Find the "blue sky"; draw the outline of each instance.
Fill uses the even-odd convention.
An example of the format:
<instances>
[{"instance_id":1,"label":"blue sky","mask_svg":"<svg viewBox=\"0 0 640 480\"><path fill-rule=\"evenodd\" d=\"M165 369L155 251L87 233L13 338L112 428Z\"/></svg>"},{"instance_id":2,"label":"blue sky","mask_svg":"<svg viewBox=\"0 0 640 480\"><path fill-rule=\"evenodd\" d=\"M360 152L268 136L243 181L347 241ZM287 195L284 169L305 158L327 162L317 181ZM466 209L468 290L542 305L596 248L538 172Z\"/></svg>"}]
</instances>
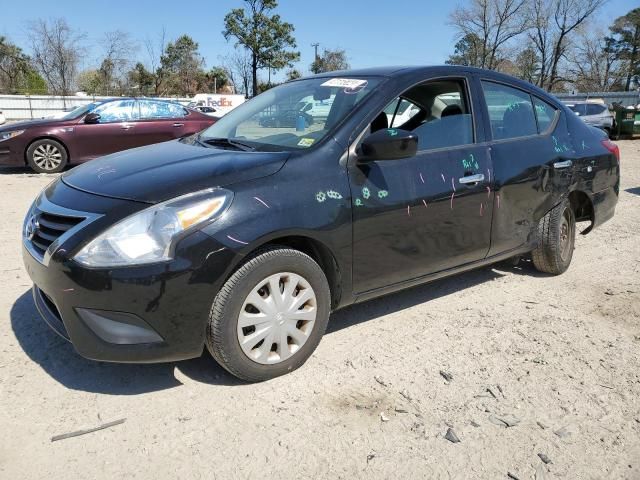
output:
<instances>
[{"instance_id":1,"label":"blue sky","mask_svg":"<svg viewBox=\"0 0 640 480\"><path fill-rule=\"evenodd\" d=\"M447 18L454 5L464 3L445 0L397 0L382 2L367 0L324 0L320 1L280 0L277 12L296 27L295 35L302 60L297 67L306 73L313 58L312 43L320 42L320 48L342 48L346 50L352 67L405 64L442 64L453 50L455 32L447 23ZM170 40L184 33L191 35L199 44L208 68L221 62L219 57L229 52L234 46L222 37L224 15L231 9L243 5L242 0L183 0L179 2L156 0L105 0L101 1L45 0L30 0L24 4L11 3L11 8L4 8L0 20L0 35L5 35L27 50L28 21L37 18L65 17L71 26L87 33L90 43L96 46L103 32L119 29L128 31L141 43L146 38L156 38L164 25ZM638 6L637 0L610 0L591 21L605 30L615 18ZM95 46L84 60L84 68L95 66L99 52ZM137 56L146 61L148 57L142 44Z\"/></svg>"}]
</instances>

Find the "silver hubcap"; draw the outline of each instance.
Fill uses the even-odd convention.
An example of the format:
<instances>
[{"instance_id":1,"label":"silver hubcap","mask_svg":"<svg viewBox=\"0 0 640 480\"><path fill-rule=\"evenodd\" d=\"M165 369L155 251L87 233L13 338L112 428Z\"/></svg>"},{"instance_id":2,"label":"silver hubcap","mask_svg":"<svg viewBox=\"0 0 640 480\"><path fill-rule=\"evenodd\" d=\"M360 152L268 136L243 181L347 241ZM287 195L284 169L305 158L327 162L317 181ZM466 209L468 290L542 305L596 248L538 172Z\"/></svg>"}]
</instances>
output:
<instances>
[{"instance_id":1,"label":"silver hubcap","mask_svg":"<svg viewBox=\"0 0 640 480\"><path fill-rule=\"evenodd\" d=\"M46 143L38 146L33 153L33 162L39 167L45 170L52 170L58 167L62 161L62 155L59 149L55 146L51 144Z\"/></svg>"},{"instance_id":2,"label":"silver hubcap","mask_svg":"<svg viewBox=\"0 0 640 480\"><path fill-rule=\"evenodd\" d=\"M315 293L309 283L302 277L293 273L285 272L272 275L259 282L246 298L238 318L237 333L239 343L244 353L252 360L261 364L277 364L291 357L305 344L314 328L317 312L317 305Z\"/></svg>"}]
</instances>

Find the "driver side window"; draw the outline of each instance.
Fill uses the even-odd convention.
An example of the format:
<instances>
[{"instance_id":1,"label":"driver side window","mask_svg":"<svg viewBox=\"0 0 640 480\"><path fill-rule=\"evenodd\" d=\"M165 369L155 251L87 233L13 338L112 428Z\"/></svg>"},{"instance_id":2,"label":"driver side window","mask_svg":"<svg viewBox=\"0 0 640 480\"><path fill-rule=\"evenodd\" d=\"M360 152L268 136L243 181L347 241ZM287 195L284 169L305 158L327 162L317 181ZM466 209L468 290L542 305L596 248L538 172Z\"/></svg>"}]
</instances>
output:
<instances>
[{"instance_id":1,"label":"driver side window","mask_svg":"<svg viewBox=\"0 0 640 480\"><path fill-rule=\"evenodd\" d=\"M373 121L370 126L371 133L386 128L395 128L412 132L418 136L418 151L466 145L474 143L472 114L469 104L469 98L466 84L463 79L430 81L411 88L389 103L385 108Z\"/></svg>"}]
</instances>

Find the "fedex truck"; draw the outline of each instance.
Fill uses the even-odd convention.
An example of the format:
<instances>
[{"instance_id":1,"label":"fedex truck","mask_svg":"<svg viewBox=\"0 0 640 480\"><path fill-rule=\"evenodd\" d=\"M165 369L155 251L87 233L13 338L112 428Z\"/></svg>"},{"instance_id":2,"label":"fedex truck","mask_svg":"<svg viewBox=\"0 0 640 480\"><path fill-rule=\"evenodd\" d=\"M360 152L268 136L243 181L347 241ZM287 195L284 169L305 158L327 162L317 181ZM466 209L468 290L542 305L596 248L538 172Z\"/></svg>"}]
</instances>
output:
<instances>
[{"instance_id":1,"label":"fedex truck","mask_svg":"<svg viewBox=\"0 0 640 480\"><path fill-rule=\"evenodd\" d=\"M224 115L245 101L245 97L242 95L226 94L211 94L204 93L200 94L197 94L193 97L188 105L190 107L207 106L215 109L214 115L218 116L222 116Z\"/></svg>"}]
</instances>

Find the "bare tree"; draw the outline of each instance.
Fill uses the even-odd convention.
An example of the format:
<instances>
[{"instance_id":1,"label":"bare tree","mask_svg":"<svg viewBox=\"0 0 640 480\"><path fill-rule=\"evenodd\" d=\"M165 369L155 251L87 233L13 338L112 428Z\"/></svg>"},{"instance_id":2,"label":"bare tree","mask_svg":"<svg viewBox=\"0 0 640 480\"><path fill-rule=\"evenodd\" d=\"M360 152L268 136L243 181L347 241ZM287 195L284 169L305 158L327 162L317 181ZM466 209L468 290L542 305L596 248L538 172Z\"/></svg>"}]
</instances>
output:
<instances>
[{"instance_id":1,"label":"bare tree","mask_svg":"<svg viewBox=\"0 0 640 480\"><path fill-rule=\"evenodd\" d=\"M116 31L106 32L101 42L104 53L99 71L102 77L102 82L106 95L110 95L116 89L120 94L126 89L126 85L128 78L127 74L133 64L132 60L132 56L138 48L137 44L131 37L129 33L121 30L114 30Z\"/></svg>"},{"instance_id":2,"label":"bare tree","mask_svg":"<svg viewBox=\"0 0 640 480\"><path fill-rule=\"evenodd\" d=\"M59 18L49 21L41 19L31 22L29 36L33 56L32 57L33 64L46 80L52 93L60 95L68 95L72 90L77 73L79 61L85 52L86 35L82 33L72 30L63 18Z\"/></svg>"},{"instance_id":3,"label":"bare tree","mask_svg":"<svg viewBox=\"0 0 640 480\"><path fill-rule=\"evenodd\" d=\"M540 87L552 90L567 79L562 76L561 71L562 62L566 57L571 46L571 39L581 25L599 8L608 0L533 0L530 2L529 19L532 27L530 37L536 48L540 63L540 70L537 83Z\"/></svg>"},{"instance_id":4,"label":"bare tree","mask_svg":"<svg viewBox=\"0 0 640 480\"><path fill-rule=\"evenodd\" d=\"M614 39L609 37L605 37L603 31L580 32L576 45L569 59L569 68L576 90L585 92L623 90L625 81L625 68L620 59L619 49Z\"/></svg>"},{"instance_id":5,"label":"bare tree","mask_svg":"<svg viewBox=\"0 0 640 480\"><path fill-rule=\"evenodd\" d=\"M526 20L525 10L526 0L471 0L467 6L459 6L454 9L449 18L450 22L458 32L460 39L478 38L479 42L477 59L478 67L490 69L498 69L501 59L501 53L510 40L526 31L528 27Z\"/></svg>"},{"instance_id":6,"label":"bare tree","mask_svg":"<svg viewBox=\"0 0 640 480\"><path fill-rule=\"evenodd\" d=\"M233 85L236 92L239 92L249 97L250 88L250 84L252 80L252 70L251 57L249 53L236 47L233 53L221 58L222 64L230 81Z\"/></svg>"},{"instance_id":7,"label":"bare tree","mask_svg":"<svg viewBox=\"0 0 640 480\"><path fill-rule=\"evenodd\" d=\"M145 41L145 46L149 59L148 65L151 72L154 76L154 96L160 96L164 77L164 73L161 68L161 58L166 48L166 28L163 26L156 41L154 41L147 37Z\"/></svg>"}]
</instances>

